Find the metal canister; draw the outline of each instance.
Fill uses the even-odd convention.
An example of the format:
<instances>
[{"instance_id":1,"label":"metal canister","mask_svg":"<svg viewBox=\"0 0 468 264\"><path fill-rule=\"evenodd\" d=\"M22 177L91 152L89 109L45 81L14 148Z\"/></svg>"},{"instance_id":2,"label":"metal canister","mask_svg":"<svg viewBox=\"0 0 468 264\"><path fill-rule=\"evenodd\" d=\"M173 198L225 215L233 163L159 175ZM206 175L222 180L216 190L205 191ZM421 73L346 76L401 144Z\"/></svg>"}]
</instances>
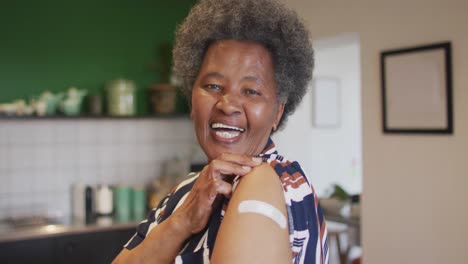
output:
<instances>
[{"instance_id":1,"label":"metal canister","mask_svg":"<svg viewBox=\"0 0 468 264\"><path fill-rule=\"evenodd\" d=\"M134 115L136 111L136 104L135 85L133 81L122 79L118 79L109 82L106 87L107 97L107 113L110 115L121 116Z\"/></svg>"}]
</instances>

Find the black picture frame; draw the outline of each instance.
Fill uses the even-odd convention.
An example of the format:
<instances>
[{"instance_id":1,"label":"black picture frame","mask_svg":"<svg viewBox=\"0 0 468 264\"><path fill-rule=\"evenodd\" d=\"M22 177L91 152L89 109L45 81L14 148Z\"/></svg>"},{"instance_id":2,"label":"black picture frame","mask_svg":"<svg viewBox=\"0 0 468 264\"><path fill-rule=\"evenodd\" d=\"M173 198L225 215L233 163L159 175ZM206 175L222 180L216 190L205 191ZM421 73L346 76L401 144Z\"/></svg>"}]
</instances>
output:
<instances>
[{"instance_id":1,"label":"black picture frame","mask_svg":"<svg viewBox=\"0 0 468 264\"><path fill-rule=\"evenodd\" d=\"M442 42L427 45L382 51L380 58L381 65L382 121L384 133L417 134L453 134L453 115L451 42Z\"/></svg>"}]
</instances>

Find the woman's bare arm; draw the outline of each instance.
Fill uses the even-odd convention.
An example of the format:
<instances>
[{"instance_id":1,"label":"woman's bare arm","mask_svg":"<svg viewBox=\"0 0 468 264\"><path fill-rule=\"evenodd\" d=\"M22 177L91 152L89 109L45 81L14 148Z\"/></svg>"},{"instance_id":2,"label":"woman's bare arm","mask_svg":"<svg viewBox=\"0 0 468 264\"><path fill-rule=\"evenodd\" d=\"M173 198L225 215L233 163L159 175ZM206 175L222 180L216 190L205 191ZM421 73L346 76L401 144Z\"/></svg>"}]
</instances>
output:
<instances>
[{"instance_id":1,"label":"woman's bare arm","mask_svg":"<svg viewBox=\"0 0 468 264\"><path fill-rule=\"evenodd\" d=\"M264 164L255 168L248 174L243 177L233 195L231 199L217 236L213 254L211 260L212 263L225 263L229 264L234 263L290 263L292 258L289 243L286 205L280 180L274 170L268 164ZM244 202L244 205L249 204L244 201L259 201L250 204L265 204L277 209L276 213L280 213L286 221L284 226L280 219L276 219L278 222L267 216L257 213L241 213L239 210L239 205ZM278 218L282 218L280 214Z\"/></svg>"}]
</instances>

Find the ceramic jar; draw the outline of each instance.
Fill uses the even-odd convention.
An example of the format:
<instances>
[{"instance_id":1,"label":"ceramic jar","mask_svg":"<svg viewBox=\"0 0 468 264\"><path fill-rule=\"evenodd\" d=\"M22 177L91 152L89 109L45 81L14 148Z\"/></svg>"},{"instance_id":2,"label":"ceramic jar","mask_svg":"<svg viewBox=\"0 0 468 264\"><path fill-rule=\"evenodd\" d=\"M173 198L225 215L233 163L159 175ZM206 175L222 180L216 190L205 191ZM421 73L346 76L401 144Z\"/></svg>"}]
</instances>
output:
<instances>
[{"instance_id":1,"label":"ceramic jar","mask_svg":"<svg viewBox=\"0 0 468 264\"><path fill-rule=\"evenodd\" d=\"M107 112L109 115L120 116L125 116L134 115L136 111L136 106L135 85L133 81L122 79L118 79L109 82L106 87L107 97Z\"/></svg>"},{"instance_id":2,"label":"ceramic jar","mask_svg":"<svg viewBox=\"0 0 468 264\"><path fill-rule=\"evenodd\" d=\"M168 84L154 84L149 87L150 98L154 114L170 114L174 113L176 109L177 91L176 87L172 85Z\"/></svg>"}]
</instances>

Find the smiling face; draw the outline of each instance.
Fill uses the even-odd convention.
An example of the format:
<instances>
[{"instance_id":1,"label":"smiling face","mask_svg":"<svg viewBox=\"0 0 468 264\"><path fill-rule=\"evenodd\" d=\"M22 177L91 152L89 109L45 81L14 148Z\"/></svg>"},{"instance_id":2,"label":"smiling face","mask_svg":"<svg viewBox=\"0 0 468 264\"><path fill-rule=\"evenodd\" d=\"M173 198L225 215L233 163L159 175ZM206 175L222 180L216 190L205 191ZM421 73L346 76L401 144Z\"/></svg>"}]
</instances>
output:
<instances>
[{"instance_id":1,"label":"smiling face","mask_svg":"<svg viewBox=\"0 0 468 264\"><path fill-rule=\"evenodd\" d=\"M278 124L284 109L284 105L280 103L277 97L277 90L271 55L268 50L259 44L253 42L230 40L222 40L211 44L206 53L200 70L192 90L192 105L191 116L194 122L196 135L199 143L210 161L225 152L240 154L257 155L261 152L267 141L273 128Z\"/></svg>"}]
</instances>

